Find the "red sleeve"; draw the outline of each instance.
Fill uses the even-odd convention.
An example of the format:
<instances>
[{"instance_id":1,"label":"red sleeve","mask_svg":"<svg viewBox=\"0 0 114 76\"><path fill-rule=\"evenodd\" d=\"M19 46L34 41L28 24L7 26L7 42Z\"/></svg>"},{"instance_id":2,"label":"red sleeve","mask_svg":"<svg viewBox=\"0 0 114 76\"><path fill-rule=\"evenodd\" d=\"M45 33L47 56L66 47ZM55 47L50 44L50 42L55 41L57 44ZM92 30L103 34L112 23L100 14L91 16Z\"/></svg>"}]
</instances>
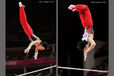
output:
<instances>
[{"instance_id":1,"label":"red sleeve","mask_svg":"<svg viewBox=\"0 0 114 76\"><path fill-rule=\"evenodd\" d=\"M75 5L75 7L77 11L86 10L88 9L88 6L87 5L79 4L77 5Z\"/></svg>"}]
</instances>

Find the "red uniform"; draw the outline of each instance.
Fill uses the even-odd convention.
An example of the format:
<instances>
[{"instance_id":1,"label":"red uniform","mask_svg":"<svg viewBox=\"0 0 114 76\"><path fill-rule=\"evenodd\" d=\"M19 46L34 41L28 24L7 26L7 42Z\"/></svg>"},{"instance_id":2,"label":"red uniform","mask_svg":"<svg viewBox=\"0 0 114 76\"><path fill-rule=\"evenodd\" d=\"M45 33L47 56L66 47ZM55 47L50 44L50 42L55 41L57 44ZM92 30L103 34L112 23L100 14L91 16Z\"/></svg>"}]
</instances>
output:
<instances>
[{"instance_id":1,"label":"red uniform","mask_svg":"<svg viewBox=\"0 0 114 76\"><path fill-rule=\"evenodd\" d=\"M29 38L33 35L33 31L30 25L28 24L25 12L24 7L23 5L21 8L20 6L20 22L25 32Z\"/></svg>"},{"instance_id":2,"label":"red uniform","mask_svg":"<svg viewBox=\"0 0 114 76\"><path fill-rule=\"evenodd\" d=\"M79 4L77 5L75 5L76 11L80 12L79 13L80 18L83 26L85 29L85 27L89 27L93 25L92 17L89 9L87 5Z\"/></svg>"}]
</instances>

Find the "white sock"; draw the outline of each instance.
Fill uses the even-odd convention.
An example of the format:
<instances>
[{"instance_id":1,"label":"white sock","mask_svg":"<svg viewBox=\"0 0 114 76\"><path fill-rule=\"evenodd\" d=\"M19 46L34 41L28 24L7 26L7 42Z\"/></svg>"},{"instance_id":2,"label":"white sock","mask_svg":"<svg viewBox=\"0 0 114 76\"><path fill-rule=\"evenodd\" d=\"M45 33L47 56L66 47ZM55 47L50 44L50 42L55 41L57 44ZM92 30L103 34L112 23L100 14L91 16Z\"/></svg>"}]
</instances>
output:
<instances>
[{"instance_id":1,"label":"white sock","mask_svg":"<svg viewBox=\"0 0 114 76\"><path fill-rule=\"evenodd\" d=\"M20 7L24 6L25 7L22 3L23 2L19 2L19 7Z\"/></svg>"}]
</instances>

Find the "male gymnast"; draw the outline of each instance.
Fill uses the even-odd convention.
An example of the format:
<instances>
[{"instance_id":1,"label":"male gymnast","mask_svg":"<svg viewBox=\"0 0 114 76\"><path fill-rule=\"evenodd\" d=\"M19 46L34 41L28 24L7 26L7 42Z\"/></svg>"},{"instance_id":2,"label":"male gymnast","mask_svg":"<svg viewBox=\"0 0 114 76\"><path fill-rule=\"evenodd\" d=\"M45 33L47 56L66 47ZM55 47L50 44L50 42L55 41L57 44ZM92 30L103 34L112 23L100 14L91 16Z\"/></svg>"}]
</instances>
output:
<instances>
[{"instance_id":1,"label":"male gymnast","mask_svg":"<svg viewBox=\"0 0 114 76\"><path fill-rule=\"evenodd\" d=\"M86 61L87 55L88 52L92 50L95 46L96 44L93 38L94 38L94 36L93 23L91 13L87 5L82 4L72 5L72 4L67 8L70 10L74 12L76 11L80 13L79 14L83 28L84 28L84 33L82 39L82 41L78 43L78 46L77 46L79 50L83 50L84 52L84 61Z\"/></svg>"},{"instance_id":2,"label":"male gymnast","mask_svg":"<svg viewBox=\"0 0 114 76\"><path fill-rule=\"evenodd\" d=\"M42 40L41 40L34 34L32 29L30 25L28 24L25 11L24 8L25 7L20 1L19 3L19 7L20 11L19 9L20 13L20 22L24 31L28 37L30 41L31 41L29 45L24 51L24 53L29 53L30 50L33 45L35 45L36 49L35 47L35 52L33 58L34 56L35 61L37 58L39 49L40 50L45 50L47 47L47 43L46 42L42 42Z\"/></svg>"}]
</instances>

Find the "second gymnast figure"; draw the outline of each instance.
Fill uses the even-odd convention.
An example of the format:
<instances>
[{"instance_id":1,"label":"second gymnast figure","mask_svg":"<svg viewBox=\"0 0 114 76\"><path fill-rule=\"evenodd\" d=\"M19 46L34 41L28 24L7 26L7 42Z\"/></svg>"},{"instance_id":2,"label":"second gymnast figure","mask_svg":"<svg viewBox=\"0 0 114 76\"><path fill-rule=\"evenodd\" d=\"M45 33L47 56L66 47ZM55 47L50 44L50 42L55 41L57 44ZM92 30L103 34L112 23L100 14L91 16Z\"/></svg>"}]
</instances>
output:
<instances>
[{"instance_id":1,"label":"second gymnast figure","mask_svg":"<svg viewBox=\"0 0 114 76\"><path fill-rule=\"evenodd\" d=\"M87 55L88 52L92 50L95 46L96 44L93 38L94 38L94 34L93 25L92 17L89 9L87 5L81 4L73 5L71 4L68 8L68 9L74 11L72 12L76 11L80 13L79 14L81 21L82 25L84 28L84 33L82 39L82 41L78 43L78 46L77 46L79 50L83 50L84 52L84 61L86 61Z\"/></svg>"}]
</instances>

